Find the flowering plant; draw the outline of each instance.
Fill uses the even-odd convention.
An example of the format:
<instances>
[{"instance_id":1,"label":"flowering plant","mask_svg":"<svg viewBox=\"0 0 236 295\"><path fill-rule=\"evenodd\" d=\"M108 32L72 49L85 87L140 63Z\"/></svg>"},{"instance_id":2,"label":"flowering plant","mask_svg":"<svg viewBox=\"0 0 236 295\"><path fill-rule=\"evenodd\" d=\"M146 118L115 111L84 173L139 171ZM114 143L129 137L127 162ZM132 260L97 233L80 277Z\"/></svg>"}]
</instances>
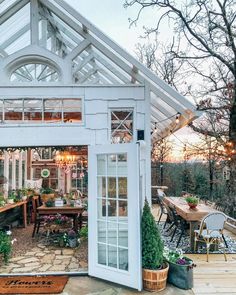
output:
<instances>
[{"instance_id":1,"label":"flowering plant","mask_svg":"<svg viewBox=\"0 0 236 295\"><path fill-rule=\"evenodd\" d=\"M53 215L47 215L43 217L45 218L43 218L45 223L50 224L56 224L60 225L61 224L65 224L69 222L70 220L70 218L64 215L62 215L58 213L59 214Z\"/></svg>"},{"instance_id":2,"label":"flowering plant","mask_svg":"<svg viewBox=\"0 0 236 295\"><path fill-rule=\"evenodd\" d=\"M70 229L67 234L68 235L68 239L73 239L77 237L75 236L77 236L75 231L72 229Z\"/></svg>"},{"instance_id":3,"label":"flowering plant","mask_svg":"<svg viewBox=\"0 0 236 295\"><path fill-rule=\"evenodd\" d=\"M169 248L165 247L164 246L164 250L163 255L164 257L168 262L180 265L186 265L190 268L197 266L194 263L193 265L193 261L187 257L183 255L183 253L182 249L170 250Z\"/></svg>"},{"instance_id":4,"label":"flowering plant","mask_svg":"<svg viewBox=\"0 0 236 295\"><path fill-rule=\"evenodd\" d=\"M0 231L0 252L3 256L4 263L7 264L10 258L10 257L12 250L12 246L16 239L11 240L11 231Z\"/></svg>"}]
</instances>

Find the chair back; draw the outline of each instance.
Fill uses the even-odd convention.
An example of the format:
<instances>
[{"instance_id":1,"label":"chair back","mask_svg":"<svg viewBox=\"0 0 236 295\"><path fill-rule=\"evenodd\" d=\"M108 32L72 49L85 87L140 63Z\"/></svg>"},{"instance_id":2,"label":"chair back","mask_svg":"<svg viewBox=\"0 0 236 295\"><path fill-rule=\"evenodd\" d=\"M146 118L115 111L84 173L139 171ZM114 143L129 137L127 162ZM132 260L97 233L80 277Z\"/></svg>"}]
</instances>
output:
<instances>
[{"instance_id":1,"label":"chair back","mask_svg":"<svg viewBox=\"0 0 236 295\"><path fill-rule=\"evenodd\" d=\"M225 214L222 212L213 212L204 217L201 223L200 229L204 228L203 227L203 225L205 225L207 230L212 231L217 231L215 230L222 231L224 227L224 224L227 218Z\"/></svg>"}]
</instances>

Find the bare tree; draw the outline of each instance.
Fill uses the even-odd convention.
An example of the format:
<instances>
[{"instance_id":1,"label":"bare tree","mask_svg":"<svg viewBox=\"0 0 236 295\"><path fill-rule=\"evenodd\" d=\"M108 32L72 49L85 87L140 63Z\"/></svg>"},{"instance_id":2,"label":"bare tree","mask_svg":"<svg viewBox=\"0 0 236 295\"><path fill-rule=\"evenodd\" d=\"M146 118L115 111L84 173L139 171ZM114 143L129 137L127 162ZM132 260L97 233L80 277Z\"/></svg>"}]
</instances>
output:
<instances>
[{"instance_id":1,"label":"bare tree","mask_svg":"<svg viewBox=\"0 0 236 295\"><path fill-rule=\"evenodd\" d=\"M191 83L197 85L196 91L192 90L192 93L198 100L200 96L204 98L198 101L198 109L208 111L208 114L214 114L216 119L214 125L220 127L215 130L210 125L204 126L191 125L193 129L206 135L217 137L224 144L225 139L227 142L225 152L231 159L231 168L230 187L232 195L236 189L236 4L235 0L188 0L184 1L174 0L126 0L124 6L127 7L135 5L139 6L137 17L133 22L137 22L143 10L149 7L155 7L160 14L153 28L146 28L146 33L149 34L153 33L157 34L161 28L162 22L166 17L173 26L177 46L172 46L171 51L173 57L186 62L192 70L192 76L201 78L200 83Z\"/></svg>"}]
</instances>

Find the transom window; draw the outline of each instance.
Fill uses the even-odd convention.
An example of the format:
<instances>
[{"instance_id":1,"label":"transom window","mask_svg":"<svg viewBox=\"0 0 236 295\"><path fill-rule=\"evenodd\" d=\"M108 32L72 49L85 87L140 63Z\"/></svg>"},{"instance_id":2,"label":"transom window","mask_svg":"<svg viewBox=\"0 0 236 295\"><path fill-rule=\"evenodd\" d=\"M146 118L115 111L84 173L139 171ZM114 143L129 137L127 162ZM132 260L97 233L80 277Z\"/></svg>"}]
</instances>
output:
<instances>
[{"instance_id":1,"label":"transom window","mask_svg":"<svg viewBox=\"0 0 236 295\"><path fill-rule=\"evenodd\" d=\"M27 123L31 124L50 123L78 123L82 121L81 98L66 98L62 99L46 98L41 99L37 98L33 99L25 98L18 99L0 99L0 123Z\"/></svg>"},{"instance_id":2,"label":"transom window","mask_svg":"<svg viewBox=\"0 0 236 295\"><path fill-rule=\"evenodd\" d=\"M59 79L59 75L56 69L52 67L49 65L41 63L30 63L19 67L11 74L10 81L13 82L57 82Z\"/></svg>"},{"instance_id":3,"label":"transom window","mask_svg":"<svg viewBox=\"0 0 236 295\"><path fill-rule=\"evenodd\" d=\"M115 111L111 111L111 142L114 143L127 143L132 141L133 139L133 110L126 110L128 111L120 110L113 110Z\"/></svg>"}]
</instances>

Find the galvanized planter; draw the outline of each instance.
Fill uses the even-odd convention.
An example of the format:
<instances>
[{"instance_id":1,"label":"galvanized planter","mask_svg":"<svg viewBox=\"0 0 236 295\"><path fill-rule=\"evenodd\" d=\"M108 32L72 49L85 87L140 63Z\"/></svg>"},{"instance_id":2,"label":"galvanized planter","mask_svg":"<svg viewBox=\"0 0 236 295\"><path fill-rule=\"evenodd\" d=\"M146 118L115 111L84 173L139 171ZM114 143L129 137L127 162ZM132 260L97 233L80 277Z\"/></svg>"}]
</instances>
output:
<instances>
[{"instance_id":1,"label":"galvanized planter","mask_svg":"<svg viewBox=\"0 0 236 295\"><path fill-rule=\"evenodd\" d=\"M193 261L185 257L185 259L189 261L191 263L187 265L181 265L170 262L169 263L169 270L167 282L172 284L179 288L184 289L192 289L193 287Z\"/></svg>"}]
</instances>

